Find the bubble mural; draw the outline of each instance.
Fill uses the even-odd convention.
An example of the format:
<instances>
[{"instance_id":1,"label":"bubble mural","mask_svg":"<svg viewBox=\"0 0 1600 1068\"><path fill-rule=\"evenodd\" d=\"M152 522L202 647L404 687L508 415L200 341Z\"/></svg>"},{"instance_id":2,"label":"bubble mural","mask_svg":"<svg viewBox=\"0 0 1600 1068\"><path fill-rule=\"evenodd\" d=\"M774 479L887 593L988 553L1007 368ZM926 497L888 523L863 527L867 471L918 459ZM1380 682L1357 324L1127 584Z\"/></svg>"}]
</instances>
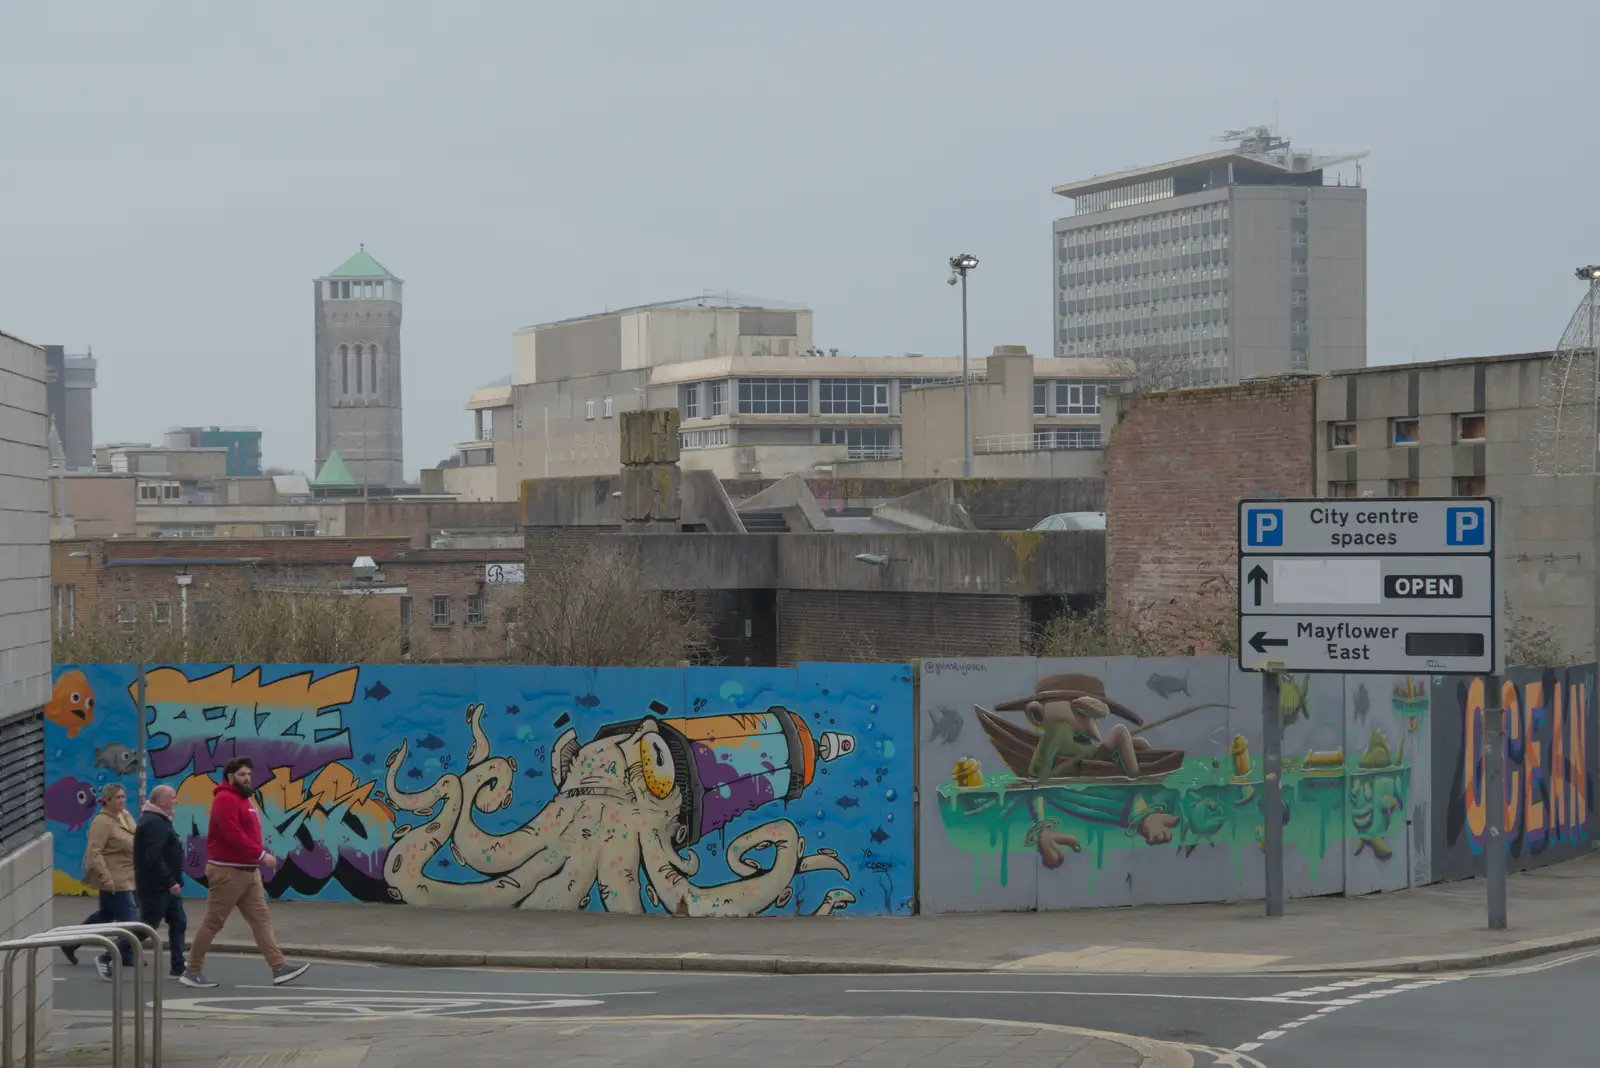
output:
<instances>
[{"instance_id":1,"label":"bubble mural","mask_svg":"<svg viewBox=\"0 0 1600 1068\"><path fill-rule=\"evenodd\" d=\"M197 665L149 667L144 678L145 755L138 752L138 671L123 664L57 668L61 716L47 716L47 819L56 835L57 891L79 893L84 831L98 788L115 779L132 788L144 760L149 779L179 790L177 827L186 840L185 888L203 894L206 820L213 785L229 758L249 755L255 763L268 849L285 863L263 873L272 896L368 902L739 916L782 914L907 914L914 908L912 678L909 665L805 665L788 669L615 669L389 666Z\"/></svg>"}]
</instances>

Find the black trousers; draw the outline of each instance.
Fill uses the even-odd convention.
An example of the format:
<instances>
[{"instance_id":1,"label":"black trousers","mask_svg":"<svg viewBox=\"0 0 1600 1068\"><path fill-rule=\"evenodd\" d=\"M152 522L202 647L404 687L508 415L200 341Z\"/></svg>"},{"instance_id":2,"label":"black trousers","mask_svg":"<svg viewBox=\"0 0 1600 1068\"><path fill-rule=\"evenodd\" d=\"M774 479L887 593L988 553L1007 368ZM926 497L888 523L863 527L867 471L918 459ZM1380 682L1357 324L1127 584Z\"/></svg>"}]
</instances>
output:
<instances>
[{"instance_id":1,"label":"black trousers","mask_svg":"<svg viewBox=\"0 0 1600 1068\"><path fill-rule=\"evenodd\" d=\"M185 933L187 925L186 914L182 899L167 889L140 895L140 921L154 928L159 928L164 920L167 925L171 963L174 969L181 969L185 961Z\"/></svg>"}]
</instances>

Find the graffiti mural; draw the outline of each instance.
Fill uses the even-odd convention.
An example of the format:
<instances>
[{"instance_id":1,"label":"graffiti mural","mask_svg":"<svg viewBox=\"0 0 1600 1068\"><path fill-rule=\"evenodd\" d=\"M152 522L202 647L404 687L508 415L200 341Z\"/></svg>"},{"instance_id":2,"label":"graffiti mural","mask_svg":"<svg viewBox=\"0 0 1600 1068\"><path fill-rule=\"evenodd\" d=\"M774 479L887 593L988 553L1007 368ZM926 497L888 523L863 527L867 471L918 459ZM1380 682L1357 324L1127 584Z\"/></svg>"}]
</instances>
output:
<instances>
[{"instance_id":1,"label":"graffiti mural","mask_svg":"<svg viewBox=\"0 0 1600 1068\"><path fill-rule=\"evenodd\" d=\"M186 842L186 886L203 893L206 824L213 785L229 758L249 755L255 762L268 849L284 863L263 873L272 896L415 904L743 916L763 914L908 913L914 906L911 675L907 665L805 665L792 669L628 669L199 665L148 668L144 688L147 775L178 789L177 825ZM77 891L83 832L99 787L116 778L132 788L139 769L137 671L126 665L60 668L72 705L93 709L91 716L49 721L47 816L57 837L57 890Z\"/></svg>"},{"instance_id":2,"label":"graffiti mural","mask_svg":"<svg viewBox=\"0 0 1600 1068\"><path fill-rule=\"evenodd\" d=\"M1512 668L1504 677L1501 694L1504 730L1502 757L1505 797L1502 823L1511 870L1521 870L1584 855L1590 850L1590 815L1595 800L1589 771L1596 766L1594 665L1564 668ZM1484 775L1485 695L1483 679L1435 678L1433 686L1435 768L1451 770L1434 774L1434 836L1436 844L1432 873L1435 879L1463 878L1481 873L1488 814Z\"/></svg>"},{"instance_id":3,"label":"graffiti mural","mask_svg":"<svg viewBox=\"0 0 1600 1068\"><path fill-rule=\"evenodd\" d=\"M922 662L919 712L923 751L919 780L924 797L939 804L921 820L922 905L925 911L1071 907L1259 898L1263 888L1265 826L1261 751L1263 682L1220 659L1039 661L1012 659ZM1299 676L1275 680L1284 752L1283 807L1286 888L1292 896L1399 888L1409 884L1412 752L1427 730L1425 708L1412 717L1347 702L1345 677ZM1369 691L1389 694L1398 680L1369 678Z\"/></svg>"}]
</instances>

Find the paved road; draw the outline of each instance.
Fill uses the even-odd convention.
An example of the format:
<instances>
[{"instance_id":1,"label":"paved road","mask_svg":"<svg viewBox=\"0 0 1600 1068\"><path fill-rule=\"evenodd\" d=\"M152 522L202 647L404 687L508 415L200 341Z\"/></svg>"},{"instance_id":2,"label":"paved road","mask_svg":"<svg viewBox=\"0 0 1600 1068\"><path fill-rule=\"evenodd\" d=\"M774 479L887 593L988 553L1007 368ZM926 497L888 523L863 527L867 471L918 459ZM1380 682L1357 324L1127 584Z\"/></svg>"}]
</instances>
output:
<instances>
[{"instance_id":1,"label":"paved road","mask_svg":"<svg viewBox=\"0 0 1600 1068\"><path fill-rule=\"evenodd\" d=\"M1590 1048L1582 1027L1600 996L1600 950L1503 970L1447 976L1223 976L1183 977L991 974L860 976L780 976L582 971L552 972L409 968L320 963L292 987L272 988L260 959L215 956L207 968L223 985L214 991L197 991L166 981L168 1012L226 1015L231 1025L354 1022L390 1017L490 1020L588 1017L797 1016L822 1018L890 1016L1001 1020L1072 1026L1242 1052L1274 1068L1338 1068L1354 1063L1402 1063L1413 1067L1587 1062ZM70 1010L104 1009L107 990L90 968L57 968L56 1006Z\"/></svg>"}]
</instances>

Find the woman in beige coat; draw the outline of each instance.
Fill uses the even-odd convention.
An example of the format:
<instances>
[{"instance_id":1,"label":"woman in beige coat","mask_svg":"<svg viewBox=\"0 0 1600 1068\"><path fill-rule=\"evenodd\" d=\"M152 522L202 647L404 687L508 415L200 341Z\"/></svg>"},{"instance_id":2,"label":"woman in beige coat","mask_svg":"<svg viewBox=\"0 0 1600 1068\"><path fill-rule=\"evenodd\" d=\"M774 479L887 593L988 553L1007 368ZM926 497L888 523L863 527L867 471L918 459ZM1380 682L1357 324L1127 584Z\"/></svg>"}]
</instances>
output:
<instances>
[{"instance_id":1,"label":"woman in beige coat","mask_svg":"<svg viewBox=\"0 0 1600 1068\"><path fill-rule=\"evenodd\" d=\"M102 788L100 796L101 811L95 815L88 828L87 847L84 855L85 885L99 892L99 909L86 919L86 923L132 922L138 920L134 896L135 882L133 853L136 824L126 805L126 791L120 784L112 782ZM109 981L112 973L109 954L102 954L96 963L101 977ZM132 948L124 943L122 947L123 965L133 965ZM75 946L63 950L69 961L76 963Z\"/></svg>"}]
</instances>

